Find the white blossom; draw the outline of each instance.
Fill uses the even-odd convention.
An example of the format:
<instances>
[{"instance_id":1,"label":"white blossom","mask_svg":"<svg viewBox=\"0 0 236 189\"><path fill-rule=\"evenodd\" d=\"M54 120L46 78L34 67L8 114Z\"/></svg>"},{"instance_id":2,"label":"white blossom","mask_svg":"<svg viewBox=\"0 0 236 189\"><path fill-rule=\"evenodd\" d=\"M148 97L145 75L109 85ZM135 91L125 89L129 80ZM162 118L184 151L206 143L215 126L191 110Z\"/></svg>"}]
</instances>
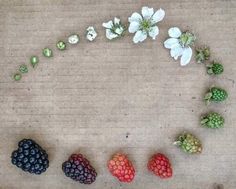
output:
<instances>
[{"instance_id":1,"label":"white blossom","mask_svg":"<svg viewBox=\"0 0 236 189\"><path fill-rule=\"evenodd\" d=\"M115 17L113 22L112 20L111 20L107 22L102 24L103 27L106 28L106 37L110 40L121 37L123 34L125 30L125 28L121 23L119 18Z\"/></svg>"},{"instance_id":2,"label":"white blossom","mask_svg":"<svg viewBox=\"0 0 236 189\"><path fill-rule=\"evenodd\" d=\"M169 37L164 43L165 48L170 49L170 55L176 60L179 58L177 57L181 57L180 62L181 66L185 66L186 65L190 62L192 55L192 51L191 47L193 44L196 38L195 37L192 33L188 32L181 32L181 30L177 27L173 27L168 30Z\"/></svg>"},{"instance_id":3,"label":"white blossom","mask_svg":"<svg viewBox=\"0 0 236 189\"><path fill-rule=\"evenodd\" d=\"M157 23L163 20L163 19L165 15L165 11L162 9L157 10L154 14L154 8L142 7L141 14L141 16L139 13L135 12L128 18L128 20L130 23L129 27L128 29L130 33L135 33L133 40L134 43L143 42L149 35L154 41L156 38L156 37L159 33L159 28L157 27Z\"/></svg>"}]
</instances>

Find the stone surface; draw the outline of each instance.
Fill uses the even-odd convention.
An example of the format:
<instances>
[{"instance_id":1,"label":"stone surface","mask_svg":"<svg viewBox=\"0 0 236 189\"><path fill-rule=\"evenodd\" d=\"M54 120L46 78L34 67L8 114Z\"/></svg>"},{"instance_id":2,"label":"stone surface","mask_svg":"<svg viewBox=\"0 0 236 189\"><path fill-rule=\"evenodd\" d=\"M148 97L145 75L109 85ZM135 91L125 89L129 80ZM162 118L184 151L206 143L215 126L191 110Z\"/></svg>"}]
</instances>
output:
<instances>
[{"instance_id":1,"label":"stone surface","mask_svg":"<svg viewBox=\"0 0 236 189\"><path fill-rule=\"evenodd\" d=\"M166 189L213 189L217 186L223 184L225 189L236 189L236 137L235 123L236 119L235 91L236 67L235 61L236 37L236 0L148 0L144 1L138 0L88 0L43 0L39 1L21 0L14 0L8 1L0 0L0 87L0 188L5 189L50 189L54 188L59 189L89 188L94 189L143 189L151 189L155 188ZM213 57L223 63L226 71L218 77L207 76L205 67L192 61L187 67L183 68L169 56L169 51L163 48L163 42L168 36L167 31L170 26L177 26L184 30L193 31L198 37L197 44L207 45L211 47ZM160 33L156 42L149 39L143 43L136 45L132 43L132 35L128 34L123 38L110 42L106 38L102 23L119 15L124 24L132 13L140 10L144 4L157 9L161 7L166 10L165 20L159 23ZM50 166L46 173L39 176L29 175L15 168L10 162L10 154L21 138L32 138L46 149L50 157ZM97 181L90 186L85 186L72 181L64 176L60 166L71 153L84 153L98 171ZM106 163L112 154L120 150L127 154L133 162L137 172L136 178L132 184L121 184L111 176L106 167ZM147 171L146 166L147 161L152 154L157 151L165 153L172 162L174 174L172 179L163 181L157 178ZM184 130L190 131L200 138L204 148L202 154L193 156L185 154L179 149L172 145L174 138ZM223 103L206 107L202 99L203 95L212 84L223 87L229 91L229 100ZM200 116L209 110L215 111L222 114L226 118L225 128L214 131L200 127ZM29 73L25 74L19 82L12 81L12 76L22 63L28 63L32 54L39 55L40 61L36 69L29 68ZM68 50L63 52L56 49L56 42L60 39L66 39L72 32L81 34L80 44L76 46L68 45ZM95 43L89 43L83 35L88 25L93 25L99 34ZM42 57L41 49L46 46L52 48L55 57L49 59Z\"/></svg>"}]
</instances>

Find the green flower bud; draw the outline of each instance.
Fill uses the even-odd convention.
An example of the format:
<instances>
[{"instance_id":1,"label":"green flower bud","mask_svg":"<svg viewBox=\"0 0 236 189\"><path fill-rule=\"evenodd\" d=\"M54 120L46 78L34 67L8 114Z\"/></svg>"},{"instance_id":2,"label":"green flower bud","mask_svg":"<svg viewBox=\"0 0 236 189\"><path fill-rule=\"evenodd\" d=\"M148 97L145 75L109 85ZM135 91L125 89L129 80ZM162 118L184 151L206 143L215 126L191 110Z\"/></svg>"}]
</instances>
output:
<instances>
[{"instance_id":1,"label":"green flower bud","mask_svg":"<svg viewBox=\"0 0 236 189\"><path fill-rule=\"evenodd\" d=\"M36 56L31 56L30 61L31 64L33 68L38 64L39 60L40 59Z\"/></svg>"},{"instance_id":2,"label":"green flower bud","mask_svg":"<svg viewBox=\"0 0 236 189\"><path fill-rule=\"evenodd\" d=\"M21 66L20 64L19 71L22 73L27 73L28 71L27 65L23 64Z\"/></svg>"},{"instance_id":3,"label":"green flower bud","mask_svg":"<svg viewBox=\"0 0 236 189\"><path fill-rule=\"evenodd\" d=\"M21 80L22 76L20 73L15 73L13 77L14 80L17 81Z\"/></svg>"},{"instance_id":4,"label":"green flower bud","mask_svg":"<svg viewBox=\"0 0 236 189\"><path fill-rule=\"evenodd\" d=\"M44 56L49 58L53 56L53 51L49 48L44 48L42 52Z\"/></svg>"},{"instance_id":5,"label":"green flower bud","mask_svg":"<svg viewBox=\"0 0 236 189\"><path fill-rule=\"evenodd\" d=\"M62 41L58 41L56 46L57 46L58 49L62 51L66 49L66 43Z\"/></svg>"}]
</instances>

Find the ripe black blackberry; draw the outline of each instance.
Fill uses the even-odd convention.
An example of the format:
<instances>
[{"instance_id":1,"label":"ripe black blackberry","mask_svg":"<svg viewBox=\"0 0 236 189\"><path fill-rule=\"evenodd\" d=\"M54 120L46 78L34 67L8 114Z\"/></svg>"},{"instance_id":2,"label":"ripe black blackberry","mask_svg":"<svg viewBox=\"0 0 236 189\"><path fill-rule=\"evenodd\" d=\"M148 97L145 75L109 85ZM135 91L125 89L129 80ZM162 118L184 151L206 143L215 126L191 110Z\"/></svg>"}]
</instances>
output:
<instances>
[{"instance_id":1,"label":"ripe black blackberry","mask_svg":"<svg viewBox=\"0 0 236 189\"><path fill-rule=\"evenodd\" d=\"M12 164L17 166L17 167L22 169L23 171L28 172L32 174L38 174L38 175L46 171L46 170L49 166L48 154L47 154L45 150L44 150L34 141L30 139L22 139L18 144L18 149L12 152L11 159Z\"/></svg>"},{"instance_id":2,"label":"ripe black blackberry","mask_svg":"<svg viewBox=\"0 0 236 189\"><path fill-rule=\"evenodd\" d=\"M89 184L93 183L96 179L97 174L95 170L90 164L88 160L81 154L72 154L69 159L62 164L62 169L66 176L70 178L83 184Z\"/></svg>"}]
</instances>

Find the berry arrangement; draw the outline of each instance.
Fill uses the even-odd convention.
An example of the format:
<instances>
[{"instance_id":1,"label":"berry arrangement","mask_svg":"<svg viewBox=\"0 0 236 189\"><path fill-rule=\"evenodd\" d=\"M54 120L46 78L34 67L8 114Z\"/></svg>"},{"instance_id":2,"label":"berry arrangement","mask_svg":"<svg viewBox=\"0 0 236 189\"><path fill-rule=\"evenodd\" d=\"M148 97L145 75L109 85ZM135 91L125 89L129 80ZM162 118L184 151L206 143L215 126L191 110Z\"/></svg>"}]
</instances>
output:
<instances>
[{"instance_id":1,"label":"berry arrangement","mask_svg":"<svg viewBox=\"0 0 236 189\"><path fill-rule=\"evenodd\" d=\"M32 139L23 139L18 144L18 149L12 152L11 159L12 164L26 172L33 174L41 174L46 171L49 165L48 155L45 150ZM135 12L128 19L130 24L128 28L129 33L134 34L133 41L135 43L143 42L148 37L155 40L159 32L157 23L163 20L165 16L165 12L162 8L154 12L153 8L143 7L142 14ZM169 37L164 43L164 47L170 50L170 54L176 61L180 56L180 62L181 66L186 66L190 61L193 53L192 48L197 37L189 31L182 32L178 27L173 27L168 30ZM62 170L66 176L77 182L84 184L91 184L95 182L97 175L96 170L82 154L72 154L67 161L62 164ZM128 156L122 153L115 153L107 164L108 171L121 182L129 183L133 181L135 177L135 168L133 164L128 158ZM173 171L171 163L167 156L161 153L156 153L151 157L147 163L147 169L154 175L162 179L172 178ZM207 74L214 76L222 74L224 70L223 65L219 62L214 60L209 63L211 56L209 47L205 47L195 48L195 58L197 63L205 65ZM188 154L200 154L203 149L201 141L194 135L188 132L184 132L179 135L174 143L177 146L184 152ZM107 39L112 40L120 38L124 36L127 29L125 25L121 22L119 18L115 17L114 19L102 24L105 29ZM223 116L216 112L210 112L201 118L200 124L204 127L214 129L218 129L223 127L225 121ZM208 106L212 102L218 103L226 100L229 97L227 91L219 87L212 86L203 98ZM59 52L67 49L67 45L77 45L80 41L80 36L75 33L70 35L67 40L59 40L55 45ZM14 81L20 81L23 75L29 72L27 64L23 64L19 66L18 70L13 76ZM90 42L94 41L98 34L93 26L89 26L85 31L86 39ZM54 56L53 50L49 47L42 48L42 55L48 59ZM39 56L34 55L30 57L29 63L35 69L39 63Z\"/></svg>"}]
</instances>

